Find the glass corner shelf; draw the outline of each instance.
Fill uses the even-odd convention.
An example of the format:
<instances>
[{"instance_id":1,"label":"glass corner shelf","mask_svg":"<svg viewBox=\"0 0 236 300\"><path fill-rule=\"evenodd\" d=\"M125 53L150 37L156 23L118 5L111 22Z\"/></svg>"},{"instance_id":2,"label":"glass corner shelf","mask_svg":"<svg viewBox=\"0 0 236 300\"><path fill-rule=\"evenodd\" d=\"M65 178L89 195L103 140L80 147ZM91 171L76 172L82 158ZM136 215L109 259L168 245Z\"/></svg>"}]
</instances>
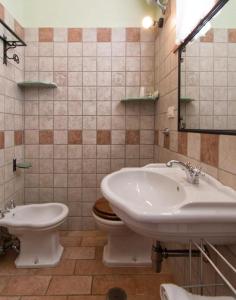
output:
<instances>
[{"instance_id":1,"label":"glass corner shelf","mask_svg":"<svg viewBox=\"0 0 236 300\"><path fill-rule=\"evenodd\" d=\"M189 103L194 101L194 99L187 97L181 97L180 100L181 103Z\"/></svg>"},{"instance_id":2,"label":"glass corner shelf","mask_svg":"<svg viewBox=\"0 0 236 300\"><path fill-rule=\"evenodd\" d=\"M30 163L25 162L21 163L17 163L16 166L18 168L27 169L32 167L32 164Z\"/></svg>"},{"instance_id":3,"label":"glass corner shelf","mask_svg":"<svg viewBox=\"0 0 236 300\"><path fill-rule=\"evenodd\" d=\"M17 168L22 169L28 169L32 167L32 164L29 162L21 162L17 163L17 159L15 157L13 160L13 172L16 172Z\"/></svg>"},{"instance_id":4,"label":"glass corner shelf","mask_svg":"<svg viewBox=\"0 0 236 300\"><path fill-rule=\"evenodd\" d=\"M23 82L19 82L18 85L21 88L57 88L57 87L56 83L52 82L42 81L21 81Z\"/></svg>"},{"instance_id":5,"label":"glass corner shelf","mask_svg":"<svg viewBox=\"0 0 236 300\"><path fill-rule=\"evenodd\" d=\"M148 96L142 97L136 96L138 97L128 97L121 100L121 102L156 102L154 101L158 100L158 98L153 96Z\"/></svg>"}]
</instances>

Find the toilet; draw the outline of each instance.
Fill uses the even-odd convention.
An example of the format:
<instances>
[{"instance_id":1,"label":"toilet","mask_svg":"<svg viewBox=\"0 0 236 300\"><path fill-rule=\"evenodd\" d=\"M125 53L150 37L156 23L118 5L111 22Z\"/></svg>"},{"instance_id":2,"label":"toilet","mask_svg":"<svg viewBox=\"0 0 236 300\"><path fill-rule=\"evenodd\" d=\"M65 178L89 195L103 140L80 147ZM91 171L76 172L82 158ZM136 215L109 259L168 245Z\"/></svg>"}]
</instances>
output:
<instances>
[{"instance_id":1,"label":"toilet","mask_svg":"<svg viewBox=\"0 0 236 300\"><path fill-rule=\"evenodd\" d=\"M143 236L137 234L129 229L119 218L112 210L108 201L104 198L100 198L102 199L97 200L93 208L92 213L98 228L104 231L108 234L108 241L104 248L103 253L103 263L110 267L142 266L151 266L151 256L152 240Z\"/></svg>"},{"instance_id":2,"label":"toilet","mask_svg":"<svg viewBox=\"0 0 236 300\"><path fill-rule=\"evenodd\" d=\"M59 262L63 252L63 248L59 240L59 233L58 228L65 220L68 214L68 208L66 205L59 203L49 203L45 204L35 204L19 206L14 207L0 219L0 225L8 228L9 233L16 236L20 241L20 252L15 261L16 268L28 268L51 267L56 266Z\"/></svg>"}]
</instances>

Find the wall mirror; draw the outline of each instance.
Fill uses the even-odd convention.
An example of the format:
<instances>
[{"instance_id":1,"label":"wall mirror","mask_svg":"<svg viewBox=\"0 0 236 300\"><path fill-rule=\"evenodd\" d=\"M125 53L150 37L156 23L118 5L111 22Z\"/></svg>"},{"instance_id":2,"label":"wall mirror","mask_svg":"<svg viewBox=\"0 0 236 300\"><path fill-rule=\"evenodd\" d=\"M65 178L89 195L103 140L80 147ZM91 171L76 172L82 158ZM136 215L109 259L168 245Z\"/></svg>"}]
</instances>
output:
<instances>
[{"instance_id":1,"label":"wall mirror","mask_svg":"<svg viewBox=\"0 0 236 300\"><path fill-rule=\"evenodd\" d=\"M189 35L179 47L179 131L200 132L227 134L232 134L236 135L236 18L235 14L236 8L236 0L219 0L207 15ZM205 29L206 32L204 36L198 37L200 32Z\"/></svg>"}]
</instances>

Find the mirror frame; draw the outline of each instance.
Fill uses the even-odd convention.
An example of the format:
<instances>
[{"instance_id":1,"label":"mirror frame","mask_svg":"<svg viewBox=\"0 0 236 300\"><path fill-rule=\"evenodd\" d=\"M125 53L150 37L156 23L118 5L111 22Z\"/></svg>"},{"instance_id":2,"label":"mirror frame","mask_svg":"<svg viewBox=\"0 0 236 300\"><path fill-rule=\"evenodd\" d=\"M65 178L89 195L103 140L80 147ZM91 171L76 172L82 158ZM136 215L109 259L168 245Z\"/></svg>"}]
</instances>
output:
<instances>
[{"instance_id":1,"label":"mirror frame","mask_svg":"<svg viewBox=\"0 0 236 300\"><path fill-rule=\"evenodd\" d=\"M196 34L200 32L203 27L229 2L229 0L219 0L215 5L209 12L199 23L194 29L185 39L175 50L174 52L178 51L178 131L183 132L204 133L213 134L232 135L236 135L236 129L234 130L221 130L215 129L217 130L211 129L186 129L180 128L180 108L181 100L180 102L181 94L181 54L183 50L189 42L191 42L196 35Z\"/></svg>"}]
</instances>

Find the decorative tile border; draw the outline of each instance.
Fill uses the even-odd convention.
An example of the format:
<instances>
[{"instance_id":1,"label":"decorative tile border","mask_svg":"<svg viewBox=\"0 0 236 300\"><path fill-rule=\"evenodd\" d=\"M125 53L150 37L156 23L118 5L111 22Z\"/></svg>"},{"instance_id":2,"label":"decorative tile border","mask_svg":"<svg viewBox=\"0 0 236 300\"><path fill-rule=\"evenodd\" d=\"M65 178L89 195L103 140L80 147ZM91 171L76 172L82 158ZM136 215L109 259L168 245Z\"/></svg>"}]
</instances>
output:
<instances>
[{"instance_id":1,"label":"decorative tile border","mask_svg":"<svg viewBox=\"0 0 236 300\"><path fill-rule=\"evenodd\" d=\"M69 43L78 42L82 42L83 38L83 30L80 28L69 28L68 31L68 41Z\"/></svg>"},{"instance_id":2,"label":"decorative tile border","mask_svg":"<svg viewBox=\"0 0 236 300\"><path fill-rule=\"evenodd\" d=\"M96 42L101 43L121 41L126 42L133 43L144 42L148 42L154 41L155 36L156 32L151 30L152 34L147 34L149 33L140 28L133 28L128 28L65 28L64 38L61 41L72 43L89 42ZM43 27L38 29L38 42L48 42L59 41L56 36L57 36L57 32L61 31L64 29L51 28L47 27Z\"/></svg>"},{"instance_id":3,"label":"decorative tile border","mask_svg":"<svg viewBox=\"0 0 236 300\"><path fill-rule=\"evenodd\" d=\"M218 168L219 166L219 141L220 135L204 134L200 134L199 151L199 157L193 157L191 151L194 146L188 144L189 135L193 135L195 134L184 132L177 132L177 147L176 151L177 153L187 157L189 154L189 158L194 158L199 161L208 165ZM170 145L171 143L175 144L176 143L174 134L170 134L169 136L164 136L163 146L161 143L159 138L159 146L170 150ZM192 143L196 142L195 147L198 147L197 138L194 142L191 138ZM156 140L154 145L157 145Z\"/></svg>"},{"instance_id":4,"label":"decorative tile border","mask_svg":"<svg viewBox=\"0 0 236 300\"><path fill-rule=\"evenodd\" d=\"M206 35L200 38L200 42L207 43L219 42L230 43L236 43L236 29L210 29L206 34ZM220 32L222 32L223 33L221 37L219 36ZM224 34L225 36L223 37ZM225 34L224 33L225 31Z\"/></svg>"},{"instance_id":5,"label":"decorative tile border","mask_svg":"<svg viewBox=\"0 0 236 300\"><path fill-rule=\"evenodd\" d=\"M40 130L39 133L39 144L44 145L48 145L53 144L54 139L53 132L52 130Z\"/></svg>"},{"instance_id":6,"label":"decorative tile border","mask_svg":"<svg viewBox=\"0 0 236 300\"><path fill-rule=\"evenodd\" d=\"M201 154L200 158L202 162L212 166L218 168L219 164L219 135L213 135L205 134L201 134Z\"/></svg>"},{"instance_id":7,"label":"decorative tile border","mask_svg":"<svg viewBox=\"0 0 236 300\"><path fill-rule=\"evenodd\" d=\"M69 130L68 133L68 144L71 145L81 145L82 143L82 137L83 135L81 130Z\"/></svg>"},{"instance_id":8,"label":"decorative tile border","mask_svg":"<svg viewBox=\"0 0 236 300\"><path fill-rule=\"evenodd\" d=\"M39 28L39 42L53 42L53 35L54 33L53 28Z\"/></svg>"},{"instance_id":9,"label":"decorative tile border","mask_svg":"<svg viewBox=\"0 0 236 300\"><path fill-rule=\"evenodd\" d=\"M4 149L5 145L5 135L3 131L1 131L0 134L0 149Z\"/></svg>"},{"instance_id":10,"label":"decorative tile border","mask_svg":"<svg viewBox=\"0 0 236 300\"><path fill-rule=\"evenodd\" d=\"M15 146L23 145L24 143L24 131L22 130L18 130L14 132L14 142Z\"/></svg>"}]
</instances>

